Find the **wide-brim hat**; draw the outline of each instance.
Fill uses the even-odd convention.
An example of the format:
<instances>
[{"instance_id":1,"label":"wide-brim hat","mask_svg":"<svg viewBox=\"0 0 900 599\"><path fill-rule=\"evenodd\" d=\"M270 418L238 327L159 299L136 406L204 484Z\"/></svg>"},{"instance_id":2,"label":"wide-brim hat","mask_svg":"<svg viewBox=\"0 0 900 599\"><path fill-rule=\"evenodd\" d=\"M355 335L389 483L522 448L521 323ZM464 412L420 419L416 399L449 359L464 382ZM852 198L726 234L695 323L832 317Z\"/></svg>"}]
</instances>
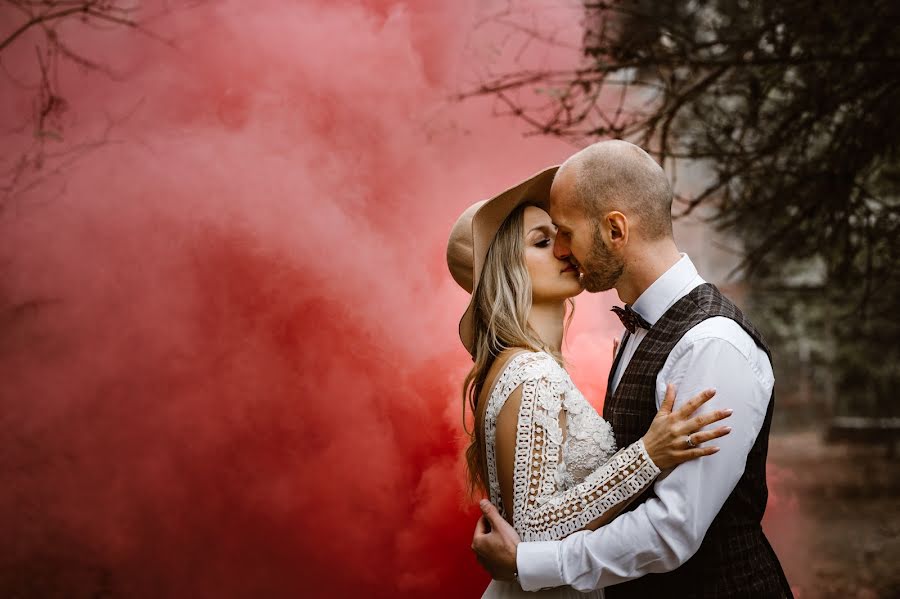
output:
<instances>
[{"instance_id":1,"label":"wide-brim hat","mask_svg":"<svg viewBox=\"0 0 900 599\"><path fill-rule=\"evenodd\" d=\"M477 202L466 209L453 226L447 246L447 260L450 272L456 282L472 296L468 306L459 323L459 337L471 355L474 349L474 292L478 285L488 250L498 230L507 217L519 206L526 203L537 205L547 210L549 206L549 191L559 165L545 169L494 197Z\"/></svg>"}]
</instances>

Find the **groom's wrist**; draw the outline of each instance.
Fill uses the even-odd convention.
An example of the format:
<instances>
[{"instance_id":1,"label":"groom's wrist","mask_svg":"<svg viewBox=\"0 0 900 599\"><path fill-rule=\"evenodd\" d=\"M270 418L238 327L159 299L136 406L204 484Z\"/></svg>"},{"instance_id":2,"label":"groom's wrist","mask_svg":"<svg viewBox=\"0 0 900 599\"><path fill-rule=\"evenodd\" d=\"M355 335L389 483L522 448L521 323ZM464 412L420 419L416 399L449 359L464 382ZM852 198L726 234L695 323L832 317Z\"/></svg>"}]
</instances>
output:
<instances>
[{"instance_id":1,"label":"groom's wrist","mask_svg":"<svg viewBox=\"0 0 900 599\"><path fill-rule=\"evenodd\" d=\"M534 591L565 585L562 575L559 552L561 543L557 541L520 542L516 548L516 569L517 579L523 590Z\"/></svg>"}]
</instances>

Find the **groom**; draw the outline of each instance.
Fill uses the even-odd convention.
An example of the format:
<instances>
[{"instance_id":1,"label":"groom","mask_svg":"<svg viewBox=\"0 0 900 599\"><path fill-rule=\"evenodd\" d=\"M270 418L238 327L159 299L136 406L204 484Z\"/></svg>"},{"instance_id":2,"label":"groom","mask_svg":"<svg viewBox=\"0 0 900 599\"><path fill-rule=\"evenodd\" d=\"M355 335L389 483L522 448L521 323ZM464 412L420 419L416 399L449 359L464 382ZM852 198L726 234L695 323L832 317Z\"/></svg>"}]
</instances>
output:
<instances>
[{"instance_id":1,"label":"groom","mask_svg":"<svg viewBox=\"0 0 900 599\"><path fill-rule=\"evenodd\" d=\"M557 171L550 193L549 212L558 230L554 246L556 256L577 265L587 292L615 289L627 308L619 314L627 329L610 372L603 416L612 424L619 448L631 444L646 432L664 397L666 383L675 383L679 397L689 398L710 386L718 392L700 411L733 408L733 433L720 439L718 454L683 464L664 475L622 515L595 531L579 531L561 541L523 542L490 502L482 501L483 518L478 521L472 546L481 564L498 580L518 580L525 591L567 585L582 591L605 587L607 599L656 597L695 598L792 598L786 578L760 524L767 502L766 455L774 401L774 380L768 348L757 331L736 306L700 277L690 259L678 251L673 238L671 215L672 192L663 170L646 152L630 143L616 140L596 143L570 157Z\"/></svg>"}]
</instances>

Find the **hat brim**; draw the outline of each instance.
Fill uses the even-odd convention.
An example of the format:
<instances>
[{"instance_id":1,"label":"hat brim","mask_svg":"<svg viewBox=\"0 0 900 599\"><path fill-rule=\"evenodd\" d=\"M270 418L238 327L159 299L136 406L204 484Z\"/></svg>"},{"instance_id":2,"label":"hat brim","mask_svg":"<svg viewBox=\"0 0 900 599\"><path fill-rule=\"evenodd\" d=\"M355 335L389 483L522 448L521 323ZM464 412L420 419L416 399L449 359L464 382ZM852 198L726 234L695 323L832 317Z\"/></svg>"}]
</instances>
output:
<instances>
[{"instance_id":1,"label":"hat brim","mask_svg":"<svg viewBox=\"0 0 900 599\"><path fill-rule=\"evenodd\" d=\"M549 211L549 194L552 182L559 165L545 169L488 200L477 211L472 218L473 260L473 281L472 296L465 312L459 322L459 335L462 342L471 355L474 350L474 301L484 263L490 246L500 227L509 215L521 204L533 204Z\"/></svg>"}]
</instances>

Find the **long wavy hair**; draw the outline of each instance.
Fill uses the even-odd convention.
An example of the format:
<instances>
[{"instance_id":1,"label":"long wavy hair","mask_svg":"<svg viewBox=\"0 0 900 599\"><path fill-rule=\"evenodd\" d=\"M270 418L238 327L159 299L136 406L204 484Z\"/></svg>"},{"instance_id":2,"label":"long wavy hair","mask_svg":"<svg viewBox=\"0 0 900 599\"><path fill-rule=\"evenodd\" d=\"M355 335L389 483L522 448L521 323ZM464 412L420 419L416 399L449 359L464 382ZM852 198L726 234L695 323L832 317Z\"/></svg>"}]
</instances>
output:
<instances>
[{"instance_id":1,"label":"long wavy hair","mask_svg":"<svg viewBox=\"0 0 900 599\"><path fill-rule=\"evenodd\" d=\"M466 450L467 488L470 499L479 491L488 495L489 483L487 475L483 422L479 418L479 400L487 375L497 356L507 348L518 347L534 351L544 351L550 354L562 365L563 359L560 353L546 345L526 321L532 307L532 286L525 262L524 213L527 204L518 207L508 216L500 227L488 250L479 282L474 292L474 365L463 382L463 427L470 440ZM570 297L567 301L569 308L564 327L564 335L574 313L574 300ZM471 410L474 426L472 432L466 429L466 406Z\"/></svg>"}]
</instances>

